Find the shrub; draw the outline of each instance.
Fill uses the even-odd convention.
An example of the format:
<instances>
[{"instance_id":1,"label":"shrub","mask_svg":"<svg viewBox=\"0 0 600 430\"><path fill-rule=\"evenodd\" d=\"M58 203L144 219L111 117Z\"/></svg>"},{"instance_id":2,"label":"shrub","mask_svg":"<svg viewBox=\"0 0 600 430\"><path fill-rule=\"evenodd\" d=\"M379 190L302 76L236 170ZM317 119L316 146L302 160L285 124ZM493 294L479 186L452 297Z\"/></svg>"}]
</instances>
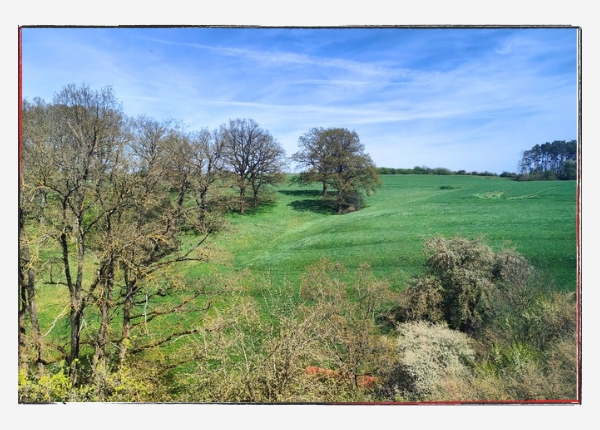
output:
<instances>
[{"instance_id":1,"label":"shrub","mask_svg":"<svg viewBox=\"0 0 600 430\"><path fill-rule=\"evenodd\" d=\"M156 383L151 379L156 376L156 370L146 366L142 369L123 368L116 371L108 371L96 372L89 382L74 387L68 376L68 366L64 363L58 367L52 366L44 370L43 375L36 376L29 374L25 369L19 370L19 383L18 388L19 402L28 403L83 402L126 402L165 401L169 400L161 388L160 383Z\"/></svg>"},{"instance_id":2,"label":"shrub","mask_svg":"<svg viewBox=\"0 0 600 430\"><path fill-rule=\"evenodd\" d=\"M432 324L428 322L419 322L399 324L398 329L397 360L390 372L386 375L382 394L390 400L407 401L456 400L454 390L449 389L458 380L468 380L471 376L470 367L475 357L469 338L463 333L451 330L444 324Z\"/></svg>"},{"instance_id":3,"label":"shrub","mask_svg":"<svg viewBox=\"0 0 600 430\"><path fill-rule=\"evenodd\" d=\"M20 369L18 377L18 398L20 403L41 403L64 402L71 400L72 386L67 373L62 366L56 373L47 373L36 378L28 374L27 369Z\"/></svg>"},{"instance_id":4,"label":"shrub","mask_svg":"<svg viewBox=\"0 0 600 430\"><path fill-rule=\"evenodd\" d=\"M483 321L489 296L493 289L492 276L495 261L493 251L479 239L471 240L457 236L449 240L441 237L437 237L426 241L424 247L425 252L428 256L426 264L430 275L438 278L442 286L443 307L445 318L450 328L472 333L480 329Z\"/></svg>"},{"instance_id":5,"label":"shrub","mask_svg":"<svg viewBox=\"0 0 600 430\"><path fill-rule=\"evenodd\" d=\"M543 289L532 266L520 254L510 249L504 249L496 253L479 238L469 239L459 236L448 239L437 237L427 240L424 245L426 256L427 275L411 282L401 295L395 314L396 320L404 322L421 319L437 322L441 321L440 312L451 329L456 329L471 334L482 334L487 327L505 324L509 320L512 328L525 327L525 322L522 317L531 313L534 302L548 296L549 292ZM525 338L520 340L529 341Z\"/></svg>"},{"instance_id":6,"label":"shrub","mask_svg":"<svg viewBox=\"0 0 600 430\"><path fill-rule=\"evenodd\" d=\"M497 352L496 357L486 364L490 370L484 378L478 378L477 383L484 379L493 380L498 391L504 393L504 400L573 400L577 398L577 365L576 340L575 335L561 339L551 345L544 355L530 345L516 343L505 349ZM494 399L488 389L485 395Z\"/></svg>"},{"instance_id":7,"label":"shrub","mask_svg":"<svg viewBox=\"0 0 600 430\"><path fill-rule=\"evenodd\" d=\"M299 402L368 401L370 393L377 383L374 373L377 367L375 362L383 348L375 322L375 318L388 286L375 278L368 267L361 267L348 282L343 265L325 259L308 268L302 279L299 293L290 285L277 285L267 282L255 292L259 302L248 296L236 297L230 308L218 309L214 316L196 336L199 353L197 368L186 384L191 390L179 396L178 401L259 402Z\"/></svg>"},{"instance_id":8,"label":"shrub","mask_svg":"<svg viewBox=\"0 0 600 430\"><path fill-rule=\"evenodd\" d=\"M432 276L426 276L424 277L411 280L408 285L402 292L399 297L399 303L390 312L393 320L400 322L410 322L422 320L439 323L444 321L443 302L443 288L439 278Z\"/></svg>"}]
</instances>

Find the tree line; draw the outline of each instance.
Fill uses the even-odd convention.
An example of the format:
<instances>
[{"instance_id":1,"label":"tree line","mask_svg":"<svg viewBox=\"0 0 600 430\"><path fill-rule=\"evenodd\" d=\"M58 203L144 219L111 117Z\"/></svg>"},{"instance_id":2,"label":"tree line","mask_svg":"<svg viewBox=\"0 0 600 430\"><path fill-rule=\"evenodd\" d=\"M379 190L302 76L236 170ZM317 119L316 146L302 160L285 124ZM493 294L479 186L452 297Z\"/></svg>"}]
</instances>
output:
<instances>
[{"instance_id":1,"label":"tree line","mask_svg":"<svg viewBox=\"0 0 600 430\"><path fill-rule=\"evenodd\" d=\"M78 383L84 327L92 321L96 322L93 335L85 336L85 342L94 349L89 365L93 374L101 374L107 363L117 361L121 367L128 355L165 341L168 337L153 340L143 345L133 342L132 337L139 326L184 308L203 292L192 287L175 302L147 313L143 309L146 304L183 287L170 267L183 261L205 261L202 245L210 233L219 228L220 214L230 206L237 205L242 214L245 209L245 189L252 186L256 205L259 187L280 177L283 151L275 139L252 120L232 120L215 131L187 131L183 125L172 120L160 121L144 116L127 119L110 86L95 92L87 86L66 85L49 104L40 99L23 103L22 161L19 210L20 265L19 306L19 339L21 363L26 364L26 342L32 342L36 365L41 366L53 360L66 360L72 384ZM68 337L63 344L48 345L51 350L42 354L43 340L37 315L36 290L39 275L49 285L66 287L69 296L68 319ZM181 249L182 237L187 231L195 234L195 242L186 249ZM232 199L227 189L238 189L240 199ZM114 332L115 318L121 319L119 334ZM180 330L177 335L190 334L194 329Z\"/></svg>"},{"instance_id":2,"label":"tree line","mask_svg":"<svg viewBox=\"0 0 600 430\"><path fill-rule=\"evenodd\" d=\"M450 169L442 167L432 168L425 166L416 166L413 168L397 168L381 167L377 168L378 173L381 174L401 175L405 174L428 175L461 175L484 176L499 176L503 177L513 175L509 172L504 172L500 175L492 172L486 171L481 172L475 171L468 172L468 171L461 169L462 170L453 171Z\"/></svg>"},{"instance_id":3,"label":"tree line","mask_svg":"<svg viewBox=\"0 0 600 430\"><path fill-rule=\"evenodd\" d=\"M140 335L151 321L162 321L174 313L194 312L200 319L211 303L197 304L206 291L201 283L192 284L179 276L176 268L189 262L205 262L210 256L206 238L225 227L225 213L232 211L245 214L248 205L256 207L269 196L269 188L285 181L288 162L285 151L275 137L252 119L231 119L215 130L190 130L182 123L171 119L159 120L143 115L133 118L126 116L111 87L95 90L86 85L68 84L56 93L51 103L38 98L23 101L19 201L19 364L26 367L32 364L42 372L44 366L65 360L71 384L80 383L82 365L86 370L86 378L105 374L107 367L123 368L128 357L162 345L177 337L195 333L197 326L185 327L152 339ZM317 181L337 189L338 212L344 213L350 196L378 181L369 158L355 133L336 128L337 137L321 145L321 151L306 155L312 162L301 175L305 183ZM47 285L68 293L69 306L60 313L55 323L66 324L58 342L48 343L39 322L37 296L39 287ZM352 137L351 147L343 138L349 133ZM94 352L82 354L82 347L90 348Z\"/></svg>"},{"instance_id":4,"label":"tree line","mask_svg":"<svg viewBox=\"0 0 600 430\"><path fill-rule=\"evenodd\" d=\"M551 180L555 179L566 180L573 180L577 178L577 140L566 141L562 140L556 140L556 141L537 144L529 150L523 151L518 167L520 173L519 180Z\"/></svg>"},{"instance_id":5,"label":"tree line","mask_svg":"<svg viewBox=\"0 0 600 430\"><path fill-rule=\"evenodd\" d=\"M517 167L519 173L504 171L499 175L495 173L486 171L481 172L475 171L469 172L463 169L455 171L442 167L432 168L425 166L416 166L412 168L396 168L382 167L376 168L379 174L386 174L453 175L492 176L497 176L515 179L520 181L533 180L575 180L577 176L577 144L576 140L565 141L560 139L551 143L537 144L529 150L523 151Z\"/></svg>"}]
</instances>

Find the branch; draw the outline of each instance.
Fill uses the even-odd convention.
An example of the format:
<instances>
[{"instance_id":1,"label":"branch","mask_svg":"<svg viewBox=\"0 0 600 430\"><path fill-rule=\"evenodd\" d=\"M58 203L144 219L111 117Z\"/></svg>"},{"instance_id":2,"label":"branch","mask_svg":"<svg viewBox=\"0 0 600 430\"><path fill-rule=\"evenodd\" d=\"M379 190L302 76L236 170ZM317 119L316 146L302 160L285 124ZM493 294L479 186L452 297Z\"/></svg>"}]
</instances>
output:
<instances>
[{"instance_id":1,"label":"branch","mask_svg":"<svg viewBox=\"0 0 600 430\"><path fill-rule=\"evenodd\" d=\"M206 240L210 234L206 233L202 238L196 245L192 247L184 254L171 260L161 261L154 263L154 266L150 268L144 272L144 277L145 277L154 272L160 268L166 266L179 262L190 261L196 261L200 262L205 261L205 257L194 258L188 257L191 253L201 246Z\"/></svg>"},{"instance_id":2,"label":"branch","mask_svg":"<svg viewBox=\"0 0 600 430\"><path fill-rule=\"evenodd\" d=\"M196 292L193 296L189 297L180 304L173 308L161 311L154 311L149 313L145 313L136 315L130 317L131 319L135 319L145 317L145 322L148 322L159 316L166 315L171 313L180 311L185 312L191 312L194 310L188 310L184 309L185 305L193 300L203 293L201 292ZM204 311L208 311L211 305L210 302Z\"/></svg>"},{"instance_id":3,"label":"branch","mask_svg":"<svg viewBox=\"0 0 600 430\"><path fill-rule=\"evenodd\" d=\"M174 338L178 338L184 336L193 334L198 332L202 329L198 328L193 328L184 331L173 333L166 338L146 345L141 346L137 348L133 348L130 350L130 354L135 354L143 351L144 350L154 348L164 344L170 341Z\"/></svg>"},{"instance_id":4,"label":"branch","mask_svg":"<svg viewBox=\"0 0 600 430\"><path fill-rule=\"evenodd\" d=\"M59 314L54 320L53 323L44 336L44 337L48 335L55 326L57 322L66 312L70 307L70 305L67 305Z\"/></svg>"}]
</instances>

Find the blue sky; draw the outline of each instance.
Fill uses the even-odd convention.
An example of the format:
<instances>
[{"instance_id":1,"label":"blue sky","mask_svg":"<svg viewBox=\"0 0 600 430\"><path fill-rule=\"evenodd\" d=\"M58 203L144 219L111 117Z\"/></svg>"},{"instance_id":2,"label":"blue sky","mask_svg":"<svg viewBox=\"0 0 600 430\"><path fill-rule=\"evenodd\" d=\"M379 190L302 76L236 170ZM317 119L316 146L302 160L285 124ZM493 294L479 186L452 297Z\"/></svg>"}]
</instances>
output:
<instances>
[{"instance_id":1,"label":"blue sky","mask_svg":"<svg viewBox=\"0 0 600 430\"><path fill-rule=\"evenodd\" d=\"M159 120L171 118L182 121L191 129L213 129L233 118L252 118L269 131L291 155L297 150L298 137L313 127L343 127L356 131L377 166L408 168L422 166L495 172L516 171L521 152L540 142L577 139L577 32L575 28L171 28L96 28L22 28L22 97L40 97L48 101L67 83L85 83L96 89L110 84L128 116L145 114Z\"/></svg>"}]
</instances>

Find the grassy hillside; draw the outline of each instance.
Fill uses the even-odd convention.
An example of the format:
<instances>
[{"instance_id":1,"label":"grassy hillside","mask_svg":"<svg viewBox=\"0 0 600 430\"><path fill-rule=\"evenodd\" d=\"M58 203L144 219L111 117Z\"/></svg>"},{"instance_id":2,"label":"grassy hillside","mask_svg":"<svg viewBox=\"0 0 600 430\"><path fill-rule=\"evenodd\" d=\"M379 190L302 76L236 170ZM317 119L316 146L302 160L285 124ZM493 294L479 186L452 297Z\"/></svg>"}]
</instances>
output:
<instances>
[{"instance_id":1,"label":"grassy hillside","mask_svg":"<svg viewBox=\"0 0 600 430\"><path fill-rule=\"evenodd\" d=\"M135 309L138 323L127 343L135 379L115 378L119 389L103 388L98 397L84 391L97 382L86 384L75 399L105 401L108 395L111 401L280 401L389 401L391 397L373 397L340 381L315 381L307 372L309 367L340 370L355 358L339 351L364 351L353 373L385 379L394 353L396 342L364 304L374 303L389 311L389 285L367 275L359 281L370 300L355 300L357 296L338 292L338 278L348 286L357 285L357 267L366 262L397 291L404 288L407 278L424 274L423 240L436 235L478 237L497 251L507 242L551 279L559 290L576 290L576 182L518 182L500 177L393 175L383 177L383 187L367 200L367 207L351 214L337 215L319 195L319 187L282 186L275 191L273 201L243 215L229 214L229 227L212 237L207 250L211 262L188 262L171 267L177 273L167 277L173 292L148 298L146 290L140 291ZM574 305L569 296L551 292L516 306L502 295L498 295L498 316L485 326L495 341L481 344L483 354L474 365L477 370L454 392L443 394L449 399L504 399L573 398L576 378ZM40 282L37 292L45 359L60 361L69 337L69 295L65 284ZM98 308L89 303L84 318L80 358L83 370L89 370L100 325ZM122 326L122 307L113 307L108 353L117 356ZM255 397L240 393L269 393L284 367L295 382L282 392L290 397ZM334 265L306 269L323 257L343 263L348 272L335 273ZM319 294L303 296L294 289L303 275ZM39 382L23 380L19 392L35 395ZM525 357L540 368L522 367L520 357ZM189 298L189 307L181 313L177 308ZM188 235L184 248L199 238ZM225 277L204 276L210 272L223 272ZM420 354L431 354L429 340ZM406 330L420 330L424 327L407 324ZM546 361L546 352L559 359ZM428 333L435 338L451 333ZM514 343L518 336L530 343ZM474 384L483 392L469 391ZM500 375L511 375L507 383ZM190 300L196 291L203 293Z\"/></svg>"},{"instance_id":2,"label":"grassy hillside","mask_svg":"<svg viewBox=\"0 0 600 430\"><path fill-rule=\"evenodd\" d=\"M324 256L344 263L346 267L352 268L366 262L380 275L395 276L397 286L408 277L421 273L424 260L422 246L424 238L436 235L451 236L457 234L469 237L483 236L486 243L498 250L506 241L532 263L551 277L562 290L574 290L576 285L576 181L522 182L496 177L413 175L383 175L383 188L367 199L367 207L359 212L343 215L334 214L321 199L318 185L312 188L284 185L276 191L276 201L244 216L232 215L231 229L215 238L215 246L231 256L228 264L210 266L237 270L250 269L253 273L276 276L291 275L292 279L307 266ZM191 274L199 274L207 267L194 267Z\"/></svg>"}]
</instances>

